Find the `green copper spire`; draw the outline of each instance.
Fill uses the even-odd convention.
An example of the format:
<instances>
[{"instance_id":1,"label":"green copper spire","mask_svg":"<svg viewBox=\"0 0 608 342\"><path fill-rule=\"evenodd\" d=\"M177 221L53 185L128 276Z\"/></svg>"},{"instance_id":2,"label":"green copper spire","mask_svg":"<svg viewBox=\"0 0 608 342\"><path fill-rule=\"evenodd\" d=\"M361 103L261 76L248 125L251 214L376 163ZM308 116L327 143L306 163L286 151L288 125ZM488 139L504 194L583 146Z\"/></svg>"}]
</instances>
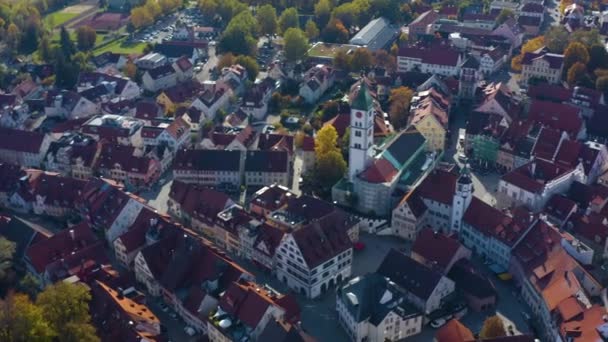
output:
<instances>
[{"instance_id":1,"label":"green copper spire","mask_svg":"<svg viewBox=\"0 0 608 342\"><path fill-rule=\"evenodd\" d=\"M360 110L367 111L372 108L373 104L373 100L370 94L367 86L367 82L362 78L360 82L360 88L358 92L351 105L351 109L355 109Z\"/></svg>"}]
</instances>

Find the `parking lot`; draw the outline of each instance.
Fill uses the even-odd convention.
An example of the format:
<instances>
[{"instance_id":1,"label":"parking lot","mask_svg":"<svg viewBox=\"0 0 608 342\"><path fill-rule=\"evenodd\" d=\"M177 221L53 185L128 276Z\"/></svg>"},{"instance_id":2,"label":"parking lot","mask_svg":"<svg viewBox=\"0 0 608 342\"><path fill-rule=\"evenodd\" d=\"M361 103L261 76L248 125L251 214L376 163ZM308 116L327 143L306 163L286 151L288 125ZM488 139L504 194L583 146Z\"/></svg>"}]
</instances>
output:
<instances>
[{"instance_id":1,"label":"parking lot","mask_svg":"<svg viewBox=\"0 0 608 342\"><path fill-rule=\"evenodd\" d=\"M182 39L188 38L179 36L178 28L182 25L190 27L193 26L207 26L208 23L205 17L198 8L192 7L169 15L160 19L154 24L144 29L133 35L133 40L142 43L159 43L165 40ZM213 30L208 32L200 32L197 38L212 41L217 38L217 31Z\"/></svg>"}]
</instances>

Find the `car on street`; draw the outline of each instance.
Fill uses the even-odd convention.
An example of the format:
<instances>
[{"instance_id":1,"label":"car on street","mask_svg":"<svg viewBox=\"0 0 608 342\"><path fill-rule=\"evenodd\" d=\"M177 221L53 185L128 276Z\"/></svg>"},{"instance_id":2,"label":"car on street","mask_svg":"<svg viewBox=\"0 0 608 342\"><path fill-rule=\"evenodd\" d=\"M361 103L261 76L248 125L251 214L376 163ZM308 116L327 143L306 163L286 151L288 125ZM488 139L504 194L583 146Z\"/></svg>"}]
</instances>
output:
<instances>
[{"instance_id":1,"label":"car on street","mask_svg":"<svg viewBox=\"0 0 608 342\"><path fill-rule=\"evenodd\" d=\"M177 314L174 312L170 312L169 315L171 318L176 319L177 319Z\"/></svg>"},{"instance_id":2,"label":"car on street","mask_svg":"<svg viewBox=\"0 0 608 342\"><path fill-rule=\"evenodd\" d=\"M445 319L441 318L434 320L430 322L430 326L435 329L437 329L441 327L446 324L447 321Z\"/></svg>"},{"instance_id":3,"label":"car on street","mask_svg":"<svg viewBox=\"0 0 608 342\"><path fill-rule=\"evenodd\" d=\"M163 312L167 312L169 308L168 307L166 304L162 303L161 302L160 307Z\"/></svg>"}]
</instances>

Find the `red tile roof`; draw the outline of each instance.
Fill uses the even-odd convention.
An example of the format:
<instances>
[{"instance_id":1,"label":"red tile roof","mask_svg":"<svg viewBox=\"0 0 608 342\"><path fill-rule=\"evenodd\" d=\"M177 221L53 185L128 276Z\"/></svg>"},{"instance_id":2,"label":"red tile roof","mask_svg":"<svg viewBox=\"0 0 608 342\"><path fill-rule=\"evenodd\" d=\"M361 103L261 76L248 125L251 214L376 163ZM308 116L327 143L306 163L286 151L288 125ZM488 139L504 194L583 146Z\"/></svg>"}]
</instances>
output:
<instances>
[{"instance_id":1,"label":"red tile roof","mask_svg":"<svg viewBox=\"0 0 608 342\"><path fill-rule=\"evenodd\" d=\"M579 109L566 104L545 101L534 99L530 105L529 115L529 119L541 124L558 130L567 132L572 138L575 138L582 128L583 122L579 115Z\"/></svg>"},{"instance_id":2,"label":"red tile roof","mask_svg":"<svg viewBox=\"0 0 608 342\"><path fill-rule=\"evenodd\" d=\"M564 340L568 340L574 342L599 341L603 339L603 337L598 330L599 327L605 325L605 321L604 318L606 314L606 309L601 305L597 305L597 304L582 312L582 315L575 316L570 319L560 324L560 333Z\"/></svg>"},{"instance_id":3,"label":"red tile roof","mask_svg":"<svg viewBox=\"0 0 608 342\"><path fill-rule=\"evenodd\" d=\"M554 69L558 69L562 67L564 59L564 56L551 53L539 52L541 53L529 52L525 52L522 62L522 65L531 65L535 60L539 59L543 59L549 63L550 68ZM520 23L525 22L524 25L531 25L535 26L540 24L541 20L536 17L522 16L518 19Z\"/></svg>"},{"instance_id":4,"label":"red tile roof","mask_svg":"<svg viewBox=\"0 0 608 342\"><path fill-rule=\"evenodd\" d=\"M560 131L554 129L542 127L540 132L536 141L532 154L536 157L544 159L544 160L553 161L560 143L561 139L561 135Z\"/></svg>"},{"instance_id":5,"label":"red tile roof","mask_svg":"<svg viewBox=\"0 0 608 342\"><path fill-rule=\"evenodd\" d=\"M45 135L37 132L33 132L0 127L0 149L5 150L11 150L17 152L33 153L36 154L40 152Z\"/></svg>"},{"instance_id":6,"label":"red tile roof","mask_svg":"<svg viewBox=\"0 0 608 342\"><path fill-rule=\"evenodd\" d=\"M583 144L577 141L573 140L564 140L560 146L559 150L555 158L555 163L574 168L578 165L580 156L583 149Z\"/></svg>"},{"instance_id":7,"label":"red tile roof","mask_svg":"<svg viewBox=\"0 0 608 342\"><path fill-rule=\"evenodd\" d=\"M513 246L518 239L531 227L536 218L526 209L522 207L516 208L511 216L508 215L475 197L473 197L471 203L465 213L462 221L471 226L485 235L491 236L509 246Z\"/></svg>"},{"instance_id":8,"label":"red tile roof","mask_svg":"<svg viewBox=\"0 0 608 342\"><path fill-rule=\"evenodd\" d=\"M95 167L103 171L115 169L117 164L123 171L130 173L147 174L156 162L149 157L136 155L136 151L134 147L115 144L105 144L102 148L101 153L96 163Z\"/></svg>"},{"instance_id":9,"label":"red tile roof","mask_svg":"<svg viewBox=\"0 0 608 342\"><path fill-rule=\"evenodd\" d=\"M541 159L536 159L520 167L509 172L501 177L501 180L511 184L532 193L537 193L543 190L546 183L565 175L573 170L571 167L567 167L550 162L545 161Z\"/></svg>"},{"instance_id":10,"label":"red tile roof","mask_svg":"<svg viewBox=\"0 0 608 342\"><path fill-rule=\"evenodd\" d=\"M102 243L96 236L90 227L87 223L82 223L69 229L63 230L48 239L33 244L27 248L26 253L27 258L35 270L39 273L43 273L49 265L58 262L63 262L69 258L73 259L86 254L88 249L97 245L102 245Z\"/></svg>"},{"instance_id":11,"label":"red tile roof","mask_svg":"<svg viewBox=\"0 0 608 342\"><path fill-rule=\"evenodd\" d=\"M288 199L295 195L287 188L280 185L274 184L269 186L264 187L256 192L250 199L251 204L262 208L269 211L274 211L287 204Z\"/></svg>"},{"instance_id":12,"label":"red tile roof","mask_svg":"<svg viewBox=\"0 0 608 342\"><path fill-rule=\"evenodd\" d=\"M208 188L175 180L172 184L169 194L169 198L179 204L182 211L200 220L211 221L215 220L218 213L225 209L233 203L227 195L221 192Z\"/></svg>"},{"instance_id":13,"label":"red tile roof","mask_svg":"<svg viewBox=\"0 0 608 342\"><path fill-rule=\"evenodd\" d=\"M461 246L460 242L456 239L439 232L435 232L431 229L427 228L420 232L412 247L412 253L415 253L425 258L428 263L434 263L442 269L445 269L452 261Z\"/></svg>"},{"instance_id":14,"label":"red tile roof","mask_svg":"<svg viewBox=\"0 0 608 342\"><path fill-rule=\"evenodd\" d=\"M309 269L312 269L325 262L333 258L337 255L351 248L352 244L346 230L352 226L352 222L344 212L336 210L332 213L316 220L292 233L295 241L298 246Z\"/></svg>"},{"instance_id":15,"label":"red tile roof","mask_svg":"<svg viewBox=\"0 0 608 342\"><path fill-rule=\"evenodd\" d=\"M589 240L603 245L608 237L608 225L604 224L605 218L603 215L598 214L594 213L590 213L589 215L583 215L579 214L574 216L569 222L573 223L572 224L572 231L577 234Z\"/></svg>"},{"instance_id":16,"label":"red tile roof","mask_svg":"<svg viewBox=\"0 0 608 342\"><path fill-rule=\"evenodd\" d=\"M420 192L420 196L424 199L429 199L441 203L450 205L452 204L453 196L455 192L458 175L452 172L438 169L435 169L427 175L427 176L416 189Z\"/></svg>"},{"instance_id":17,"label":"red tile roof","mask_svg":"<svg viewBox=\"0 0 608 342\"><path fill-rule=\"evenodd\" d=\"M45 172L35 179L35 181L30 184L32 194L43 199L45 204L51 206L57 206L61 207L74 208L81 195L82 191L87 183L86 181L68 177L64 177L54 174Z\"/></svg>"},{"instance_id":18,"label":"red tile roof","mask_svg":"<svg viewBox=\"0 0 608 342\"><path fill-rule=\"evenodd\" d=\"M404 57L416 59L420 59L422 63L447 66L457 66L459 61L459 55L458 51L446 46L437 46L429 47L414 46L410 47L401 47L398 53L398 57Z\"/></svg>"},{"instance_id":19,"label":"red tile roof","mask_svg":"<svg viewBox=\"0 0 608 342\"><path fill-rule=\"evenodd\" d=\"M545 213L558 219L563 221L567 219L572 212L576 210L577 206L575 202L564 196L560 194L554 194L550 199L545 207Z\"/></svg>"},{"instance_id":20,"label":"red tile roof","mask_svg":"<svg viewBox=\"0 0 608 342\"><path fill-rule=\"evenodd\" d=\"M249 328L254 329L260 324L263 317L269 307L274 307L282 309L286 312L286 316L290 315L294 316L294 313L287 311L298 310L295 316L299 316L299 308L295 307L293 299L289 300L284 297L292 297L289 295L281 295L277 297L269 291L252 282L233 282L220 299L219 305L223 311L239 320ZM283 303L288 304L287 308L281 307Z\"/></svg>"},{"instance_id":21,"label":"red tile roof","mask_svg":"<svg viewBox=\"0 0 608 342\"><path fill-rule=\"evenodd\" d=\"M382 183L389 182L397 175L398 171L389 161L383 158L380 158L375 160L370 166L359 175L359 177L371 183Z\"/></svg>"},{"instance_id":22,"label":"red tile roof","mask_svg":"<svg viewBox=\"0 0 608 342\"><path fill-rule=\"evenodd\" d=\"M125 248L125 253L130 253L140 248L145 246L146 238L146 234L150 233L160 237L161 232L166 229L177 229L177 225L169 221L168 218L157 213L150 208L144 206L133 223L126 232L119 236L120 241Z\"/></svg>"},{"instance_id":23,"label":"red tile roof","mask_svg":"<svg viewBox=\"0 0 608 342\"><path fill-rule=\"evenodd\" d=\"M547 83L542 83L537 85L530 85L527 93L531 98L536 99L558 102L565 102L569 100L572 94L571 90L560 85L556 85Z\"/></svg>"}]
</instances>

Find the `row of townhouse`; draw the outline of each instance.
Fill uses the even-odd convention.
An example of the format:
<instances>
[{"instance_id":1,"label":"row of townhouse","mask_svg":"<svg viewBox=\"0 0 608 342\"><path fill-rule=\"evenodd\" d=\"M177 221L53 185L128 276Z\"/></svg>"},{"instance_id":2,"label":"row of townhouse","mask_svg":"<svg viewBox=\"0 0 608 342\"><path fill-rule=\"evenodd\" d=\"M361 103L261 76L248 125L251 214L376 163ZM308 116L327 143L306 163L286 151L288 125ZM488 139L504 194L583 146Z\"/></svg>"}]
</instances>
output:
<instances>
[{"instance_id":1,"label":"row of townhouse","mask_svg":"<svg viewBox=\"0 0 608 342\"><path fill-rule=\"evenodd\" d=\"M350 276L352 259L352 243L358 239L358 221L333 205L308 196L297 197L285 187L276 184L264 187L254 194L247 208L236 205L228 196L211 189L175 181L169 196L169 211L171 215L213 240L215 244L230 252L250 260L260 267L272 273L280 280L296 291L310 298L315 298ZM196 200L204 194L205 201Z\"/></svg>"},{"instance_id":2,"label":"row of townhouse","mask_svg":"<svg viewBox=\"0 0 608 342\"><path fill-rule=\"evenodd\" d=\"M287 151L261 151L207 150L180 150L177 154L173 168L174 179L190 183L212 186L224 186L233 190L238 189L241 185L259 187L267 184L276 183L289 186L292 175L291 158Z\"/></svg>"}]
</instances>

